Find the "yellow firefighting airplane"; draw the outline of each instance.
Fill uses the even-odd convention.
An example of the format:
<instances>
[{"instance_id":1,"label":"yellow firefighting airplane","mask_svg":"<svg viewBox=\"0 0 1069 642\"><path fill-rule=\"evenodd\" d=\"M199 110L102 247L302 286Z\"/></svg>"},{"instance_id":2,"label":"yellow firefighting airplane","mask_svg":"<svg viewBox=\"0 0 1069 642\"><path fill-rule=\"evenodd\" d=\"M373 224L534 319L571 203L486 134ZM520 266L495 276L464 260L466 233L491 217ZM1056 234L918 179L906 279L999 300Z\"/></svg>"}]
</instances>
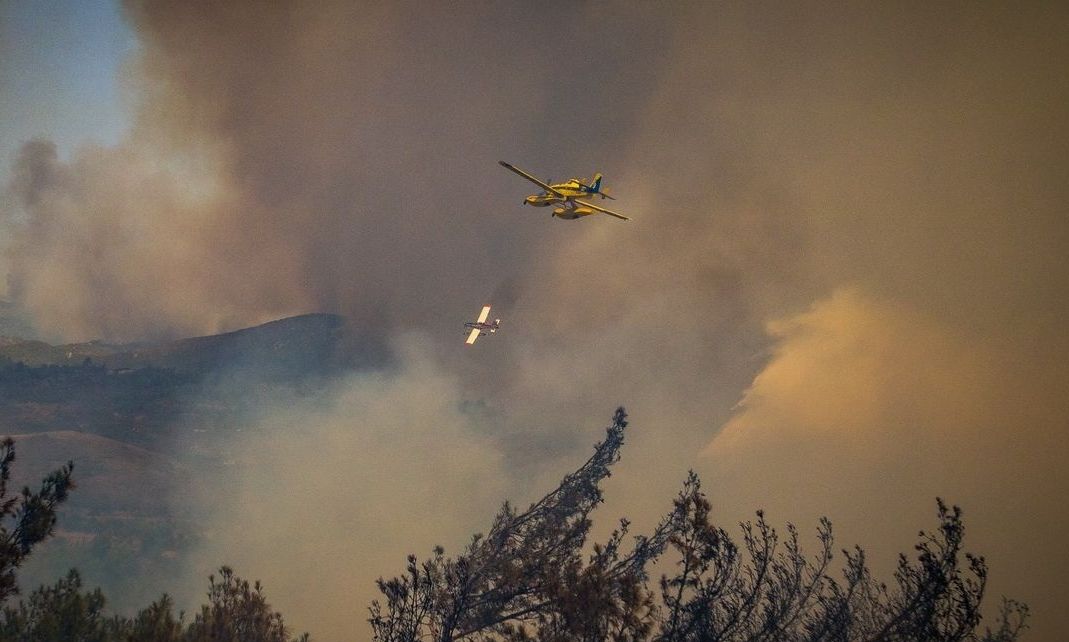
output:
<instances>
[{"instance_id":1,"label":"yellow firefighting airplane","mask_svg":"<svg viewBox=\"0 0 1069 642\"><path fill-rule=\"evenodd\" d=\"M492 322L488 322L488 318L491 306L487 305L482 308L477 320L478 321L465 323L465 327L471 330L465 343L472 346L479 336L485 336L486 332L494 333L500 328L500 319L496 319Z\"/></svg>"},{"instance_id":2,"label":"yellow firefighting airplane","mask_svg":"<svg viewBox=\"0 0 1069 642\"><path fill-rule=\"evenodd\" d=\"M504 161L498 161L502 166L543 188L543 193L529 196L524 199L524 204L539 207L558 205L553 210L551 215L559 218L572 220L599 212L624 220L631 220L628 217L593 204L581 198L591 198L596 195L606 198L613 198L601 191L601 174L596 173L590 185L575 177L563 183L551 184L543 181Z\"/></svg>"}]
</instances>

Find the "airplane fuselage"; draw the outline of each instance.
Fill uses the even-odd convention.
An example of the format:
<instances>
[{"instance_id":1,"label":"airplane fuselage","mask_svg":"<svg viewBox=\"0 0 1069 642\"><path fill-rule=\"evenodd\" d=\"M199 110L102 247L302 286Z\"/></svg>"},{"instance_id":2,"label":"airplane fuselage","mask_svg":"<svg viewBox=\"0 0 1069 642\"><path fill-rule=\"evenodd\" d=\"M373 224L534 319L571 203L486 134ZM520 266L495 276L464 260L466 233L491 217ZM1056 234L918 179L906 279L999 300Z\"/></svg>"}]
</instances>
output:
<instances>
[{"instance_id":1,"label":"airplane fuselage","mask_svg":"<svg viewBox=\"0 0 1069 642\"><path fill-rule=\"evenodd\" d=\"M465 328L477 329L481 331L487 331L494 333L500 326L500 320L498 318L492 322L469 322L465 323Z\"/></svg>"},{"instance_id":2,"label":"airplane fuselage","mask_svg":"<svg viewBox=\"0 0 1069 642\"><path fill-rule=\"evenodd\" d=\"M565 182L551 185L552 189L564 196L546 192L525 197L524 203L535 207L544 207L552 205L557 205L552 215L564 219L574 219L595 213L593 209L583 207L573 200L579 198L589 198L595 196L584 188L583 183L578 179L573 178Z\"/></svg>"},{"instance_id":3,"label":"airplane fuselage","mask_svg":"<svg viewBox=\"0 0 1069 642\"><path fill-rule=\"evenodd\" d=\"M574 177L565 181L555 184L548 181L543 181L528 173L504 161L499 161L500 165L539 186L543 191L524 198L524 204L539 207L553 206L552 216L566 219L575 219L597 213L603 213L624 220L630 220L628 217L590 202L594 197L611 198L601 189L602 175L597 172L590 181Z\"/></svg>"},{"instance_id":4,"label":"airplane fuselage","mask_svg":"<svg viewBox=\"0 0 1069 642\"><path fill-rule=\"evenodd\" d=\"M551 185L552 188L563 195L568 198L585 197L591 197L594 195L585 187L585 183L576 178L572 178L565 182Z\"/></svg>"}]
</instances>

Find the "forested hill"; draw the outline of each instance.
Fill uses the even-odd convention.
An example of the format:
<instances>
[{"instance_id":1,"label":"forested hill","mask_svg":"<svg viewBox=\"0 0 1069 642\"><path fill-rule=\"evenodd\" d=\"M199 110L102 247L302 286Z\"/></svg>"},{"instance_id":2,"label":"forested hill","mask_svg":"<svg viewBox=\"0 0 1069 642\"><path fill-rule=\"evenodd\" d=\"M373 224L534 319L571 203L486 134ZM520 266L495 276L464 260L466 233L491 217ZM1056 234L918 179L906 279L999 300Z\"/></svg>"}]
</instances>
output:
<instances>
[{"instance_id":1,"label":"forested hill","mask_svg":"<svg viewBox=\"0 0 1069 642\"><path fill-rule=\"evenodd\" d=\"M116 606L143 605L144 591L174 591L159 578L174 577L186 553L202 535L195 519L171 497L185 493L202 474L225 469L242 456L235 449L235 430L246 427L261 403L287 395L312 395L337 375L378 366L382 355L339 315L306 314L228 333L155 343L111 344L98 341L60 345L8 337L0 338L0 434L14 437L19 459L12 487L35 486L42 476L68 460L74 460L77 489L59 515L57 536L33 557L21 575L28 587L60 577L71 566L81 569L90 584L103 586Z\"/></svg>"},{"instance_id":2,"label":"forested hill","mask_svg":"<svg viewBox=\"0 0 1069 642\"><path fill-rule=\"evenodd\" d=\"M67 430L85 432L152 448L167 436L168 429L180 418L186 426L195 425L206 430L249 401L240 384L301 385L353 369L373 366L378 360L373 349L339 316L327 314L306 314L224 334L157 343L111 344L97 341L60 345L6 337L0 340L0 432L9 434Z\"/></svg>"},{"instance_id":3,"label":"forested hill","mask_svg":"<svg viewBox=\"0 0 1069 642\"><path fill-rule=\"evenodd\" d=\"M0 360L30 366L54 365L59 366L82 365L87 358L112 370L147 368L171 369L182 374L202 375L221 366L231 367L236 365L262 368L294 374L344 364L354 356L345 350L351 333L342 316L318 313L291 317L248 328L222 334L183 339L169 342L114 344L97 341L56 345L10 337L0 337Z\"/></svg>"}]
</instances>

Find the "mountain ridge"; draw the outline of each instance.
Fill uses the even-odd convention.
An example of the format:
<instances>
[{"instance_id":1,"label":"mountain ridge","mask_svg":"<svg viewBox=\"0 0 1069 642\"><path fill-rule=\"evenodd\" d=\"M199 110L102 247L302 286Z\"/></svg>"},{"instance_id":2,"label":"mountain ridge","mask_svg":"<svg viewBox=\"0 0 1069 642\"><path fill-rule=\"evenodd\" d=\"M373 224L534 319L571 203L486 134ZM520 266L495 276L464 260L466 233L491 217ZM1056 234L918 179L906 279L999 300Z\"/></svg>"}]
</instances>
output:
<instances>
[{"instance_id":1,"label":"mountain ridge","mask_svg":"<svg viewBox=\"0 0 1069 642\"><path fill-rule=\"evenodd\" d=\"M338 375L382 365L384 352L342 316L313 312L224 333L166 341L116 344L99 341L54 345L39 341L12 338L0 340L0 433L14 437L17 458L10 490L24 484L35 488L43 475L73 459L76 489L60 511L60 536L47 543L19 573L28 585L51 580L73 566L83 570L87 580L104 585L117 604L142 604L144 587L181 572L202 539L211 536L202 518L184 497L204 492L205 481L225 477L241 458L241 440L234 440L236 431L257 429L249 419L269 400L314 394Z\"/></svg>"},{"instance_id":2,"label":"mountain ridge","mask_svg":"<svg viewBox=\"0 0 1069 642\"><path fill-rule=\"evenodd\" d=\"M317 357L330 364L345 360L346 355L339 353L339 349L349 347L352 330L343 316L327 313L307 313L222 333L155 342L110 343L99 340L53 345L39 340L0 336L0 359L29 366L73 366L83 364L87 359L106 366L110 371L151 367L172 369L182 373L197 373L236 360L264 366L274 358L292 361L298 354Z\"/></svg>"}]
</instances>

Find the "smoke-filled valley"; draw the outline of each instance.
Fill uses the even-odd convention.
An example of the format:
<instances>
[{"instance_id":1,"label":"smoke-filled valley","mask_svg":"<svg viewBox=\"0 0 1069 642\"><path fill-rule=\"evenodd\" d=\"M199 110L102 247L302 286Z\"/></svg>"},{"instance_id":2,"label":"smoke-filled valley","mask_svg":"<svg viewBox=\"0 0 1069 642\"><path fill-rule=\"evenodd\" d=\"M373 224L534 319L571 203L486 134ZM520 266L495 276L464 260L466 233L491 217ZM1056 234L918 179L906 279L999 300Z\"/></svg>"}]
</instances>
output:
<instances>
[{"instance_id":1,"label":"smoke-filled valley","mask_svg":"<svg viewBox=\"0 0 1069 642\"><path fill-rule=\"evenodd\" d=\"M128 0L114 10L133 43L114 70L127 119L115 140L69 140L23 124L22 114L71 113L33 92L70 64L73 39L45 9L0 2L0 134L12 155L0 161L0 432L15 436L20 484L73 459L76 488L59 513L57 536L30 557L20 579L49 582L73 562L123 610L167 590L187 609L199 603L207 574L224 564L265 583L273 605L316 640L369 638L366 607L378 577L401 574L406 556L442 544L451 555L489 526L502 500L525 507L582 463L611 409L625 404L633 424L593 528L600 542L622 514L650 533L692 469L702 476L716 523L728 527L765 508L772 523L794 522L810 538L821 514L834 520L838 543L863 545L883 578L931 521L936 495L964 506L971 550L986 554L992 570L985 613L1006 593L1033 606L1033 640L1069 635L1063 603L1069 556L1059 544L1069 517L1056 501L1069 486L1067 291L1069 152L1066 8L1056 4L851 7L775 3L646 5L612 2L446 6L331 1L305 5ZM537 188L496 165L501 159L553 180L601 172L624 222L603 215L565 222L520 202ZM500 331L465 347L463 323L491 303ZM102 38L89 24L72 26L81 39Z\"/></svg>"}]
</instances>

